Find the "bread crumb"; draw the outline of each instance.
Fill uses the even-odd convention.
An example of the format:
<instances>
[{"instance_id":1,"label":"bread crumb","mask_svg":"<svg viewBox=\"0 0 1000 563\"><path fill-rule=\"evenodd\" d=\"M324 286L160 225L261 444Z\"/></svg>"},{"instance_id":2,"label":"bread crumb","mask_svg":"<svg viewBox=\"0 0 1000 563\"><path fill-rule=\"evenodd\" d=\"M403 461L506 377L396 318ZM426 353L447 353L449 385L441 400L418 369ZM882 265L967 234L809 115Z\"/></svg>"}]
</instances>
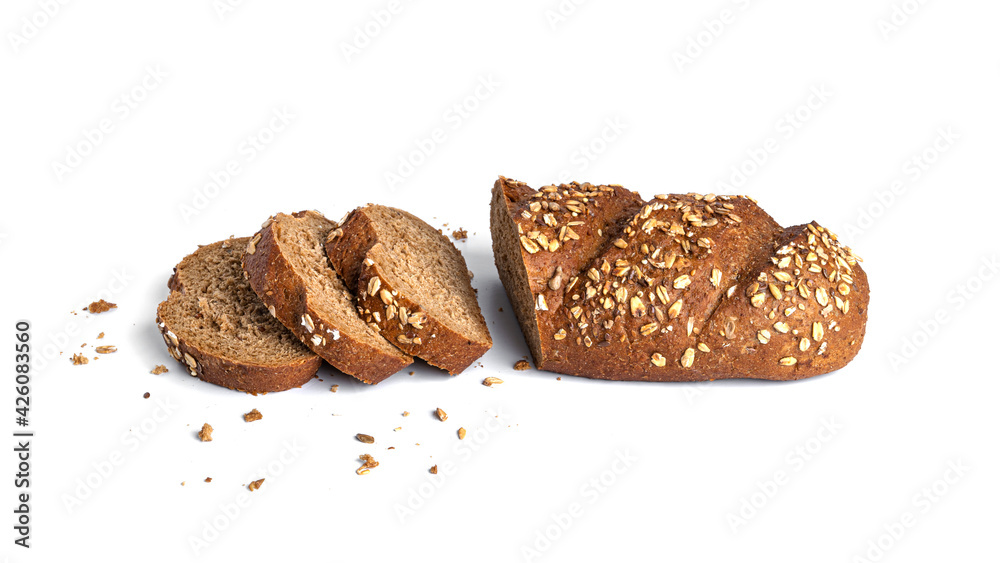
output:
<instances>
[{"instance_id":1,"label":"bread crumb","mask_svg":"<svg viewBox=\"0 0 1000 563\"><path fill-rule=\"evenodd\" d=\"M98 336L97 335L97 339L103 339L105 335L105 333L104 332L100 332Z\"/></svg>"},{"instance_id":2,"label":"bread crumb","mask_svg":"<svg viewBox=\"0 0 1000 563\"><path fill-rule=\"evenodd\" d=\"M395 433L396 432L401 431L402 427L397 427L393 429Z\"/></svg>"},{"instance_id":3,"label":"bread crumb","mask_svg":"<svg viewBox=\"0 0 1000 563\"><path fill-rule=\"evenodd\" d=\"M71 360L73 365L83 365L89 363L89 359L81 354L74 354Z\"/></svg>"},{"instance_id":4,"label":"bread crumb","mask_svg":"<svg viewBox=\"0 0 1000 563\"><path fill-rule=\"evenodd\" d=\"M206 477L204 481L204 482L209 483L213 482L211 477Z\"/></svg>"},{"instance_id":5,"label":"bread crumb","mask_svg":"<svg viewBox=\"0 0 1000 563\"><path fill-rule=\"evenodd\" d=\"M355 436L361 443L371 444L375 442L374 438L372 436L365 434L359 433Z\"/></svg>"},{"instance_id":6,"label":"bread crumb","mask_svg":"<svg viewBox=\"0 0 1000 563\"><path fill-rule=\"evenodd\" d=\"M458 431L458 436L460 440L464 440L466 436L467 432L465 428L461 427Z\"/></svg>"},{"instance_id":7,"label":"bread crumb","mask_svg":"<svg viewBox=\"0 0 1000 563\"><path fill-rule=\"evenodd\" d=\"M364 462L362 466L357 469L356 473L359 475L363 475L368 474L370 469L378 466L379 464L371 455L367 454L362 454L359 458Z\"/></svg>"},{"instance_id":8,"label":"bread crumb","mask_svg":"<svg viewBox=\"0 0 1000 563\"><path fill-rule=\"evenodd\" d=\"M243 415L245 422L251 422L263 419L263 417L259 410L255 408L248 412Z\"/></svg>"},{"instance_id":9,"label":"bread crumb","mask_svg":"<svg viewBox=\"0 0 1000 563\"><path fill-rule=\"evenodd\" d=\"M468 236L468 232L464 229L457 229L452 232L453 239L461 241L467 240Z\"/></svg>"},{"instance_id":10,"label":"bread crumb","mask_svg":"<svg viewBox=\"0 0 1000 563\"><path fill-rule=\"evenodd\" d=\"M151 396L149 392L145 392L143 396L144 399L148 399Z\"/></svg>"},{"instance_id":11,"label":"bread crumb","mask_svg":"<svg viewBox=\"0 0 1000 563\"><path fill-rule=\"evenodd\" d=\"M432 474L438 474L438 467L436 464L429 469L429 472Z\"/></svg>"},{"instance_id":12,"label":"bread crumb","mask_svg":"<svg viewBox=\"0 0 1000 563\"><path fill-rule=\"evenodd\" d=\"M332 385L330 390L335 393L338 391L339 385L335 384L333 385Z\"/></svg>"},{"instance_id":13,"label":"bread crumb","mask_svg":"<svg viewBox=\"0 0 1000 563\"><path fill-rule=\"evenodd\" d=\"M518 360L514 365L514 369L520 371L531 369L531 366L529 362L525 360Z\"/></svg>"},{"instance_id":14,"label":"bread crumb","mask_svg":"<svg viewBox=\"0 0 1000 563\"><path fill-rule=\"evenodd\" d=\"M413 376L415 373L415 371L410 371L408 374L408 375Z\"/></svg>"},{"instance_id":15,"label":"bread crumb","mask_svg":"<svg viewBox=\"0 0 1000 563\"><path fill-rule=\"evenodd\" d=\"M99 346L94 349L99 354L108 354L117 352L117 346Z\"/></svg>"},{"instance_id":16,"label":"bread crumb","mask_svg":"<svg viewBox=\"0 0 1000 563\"><path fill-rule=\"evenodd\" d=\"M404 417L408 417L410 415L409 411L403 411L402 416Z\"/></svg>"},{"instance_id":17,"label":"bread crumb","mask_svg":"<svg viewBox=\"0 0 1000 563\"><path fill-rule=\"evenodd\" d=\"M253 492L259 489L265 480L264 478L261 478L250 483L248 487L249 491Z\"/></svg>"},{"instance_id":18,"label":"bread crumb","mask_svg":"<svg viewBox=\"0 0 1000 563\"><path fill-rule=\"evenodd\" d=\"M93 314L102 313L118 307L116 304L107 302L103 299L93 302L86 307L86 310Z\"/></svg>"},{"instance_id":19,"label":"bread crumb","mask_svg":"<svg viewBox=\"0 0 1000 563\"><path fill-rule=\"evenodd\" d=\"M152 369L150 373L155 375L159 375L165 373L169 371L168 368L167 369L165 365L157 365Z\"/></svg>"},{"instance_id":20,"label":"bread crumb","mask_svg":"<svg viewBox=\"0 0 1000 563\"><path fill-rule=\"evenodd\" d=\"M557 381L561 381L561 377L557 377L556 379Z\"/></svg>"},{"instance_id":21,"label":"bread crumb","mask_svg":"<svg viewBox=\"0 0 1000 563\"><path fill-rule=\"evenodd\" d=\"M212 436L213 428L210 424L204 422L202 429L199 431L198 436L201 441L205 442L213 440Z\"/></svg>"},{"instance_id":22,"label":"bread crumb","mask_svg":"<svg viewBox=\"0 0 1000 563\"><path fill-rule=\"evenodd\" d=\"M447 413L442 409L441 408L437 408L436 413L440 421L446 421L448 417Z\"/></svg>"},{"instance_id":23,"label":"bread crumb","mask_svg":"<svg viewBox=\"0 0 1000 563\"><path fill-rule=\"evenodd\" d=\"M186 482L187 481L182 481L181 484L181 486L185 486Z\"/></svg>"},{"instance_id":24,"label":"bread crumb","mask_svg":"<svg viewBox=\"0 0 1000 563\"><path fill-rule=\"evenodd\" d=\"M495 377L486 377L482 383L484 386L491 387L504 383L502 379Z\"/></svg>"},{"instance_id":25,"label":"bread crumb","mask_svg":"<svg viewBox=\"0 0 1000 563\"><path fill-rule=\"evenodd\" d=\"M80 346L80 348L83 348L87 346L87 343L82 343Z\"/></svg>"},{"instance_id":26,"label":"bread crumb","mask_svg":"<svg viewBox=\"0 0 1000 563\"><path fill-rule=\"evenodd\" d=\"M499 307L498 310L499 312L503 312L503 307Z\"/></svg>"}]
</instances>

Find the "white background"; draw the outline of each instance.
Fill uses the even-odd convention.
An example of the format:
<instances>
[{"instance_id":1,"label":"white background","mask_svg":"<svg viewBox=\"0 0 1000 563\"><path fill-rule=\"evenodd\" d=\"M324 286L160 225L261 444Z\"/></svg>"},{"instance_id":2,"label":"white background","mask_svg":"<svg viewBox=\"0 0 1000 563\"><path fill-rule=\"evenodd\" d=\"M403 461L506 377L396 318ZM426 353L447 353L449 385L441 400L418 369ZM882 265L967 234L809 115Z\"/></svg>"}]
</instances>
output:
<instances>
[{"instance_id":1,"label":"white background","mask_svg":"<svg viewBox=\"0 0 1000 563\"><path fill-rule=\"evenodd\" d=\"M31 550L13 545L13 437L3 447L3 553L12 561L57 561L86 553L109 560L471 560L888 561L995 560L998 484L995 342L997 325L996 230L1000 56L996 2L843 1L589 2L402 2L386 24L388 2L245 2L220 15L218 2L71 2L44 16L45 1L4 1L0 58L0 237L3 373L13 373L14 321L30 319L36 360L32 390ZM527 352L493 265L488 229L489 190L499 173L538 186L562 179L621 184L647 195L674 192L748 193L785 226L815 220L837 232L864 258L872 289L868 334L858 359L840 372L795 383L725 382L698 385L597 382L511 368ZM454 378L421 364L371 388L326 368L304 388L255 398L194 380L168 356L152 320L173 265L200 244L252 234L272 212L318 209L334 218L367 201L402 207L445 229L468 228L470 239L461 244L496 345L477 366ZM120 351L84 366L70 366L69 357L83 345L116 344ZM13 374L0 387L0 426L14 432ZM119 309L100 316L69 313L108 293ZM221 189L206 187L232 160L238 170ZM354 473L364 452L382 464L365 477ZM211 444L194 437L204 421L217 429ZM244 145L252 135L270 142L251 155ZM254 407L265 419L246 425L240 416ZM262 490L246 494L246 483L266 476ZM372 447L353 440L358 431L376 436ZM507 381L494 389L480 384L487 375ZM148 371L161 362L172 371L155 377ZM437 406L450 414L443 424L431 415ZM432 479L430 465L453 468ZM246 498L238 514L225 507Z\"/></svg>"}]
</instances>

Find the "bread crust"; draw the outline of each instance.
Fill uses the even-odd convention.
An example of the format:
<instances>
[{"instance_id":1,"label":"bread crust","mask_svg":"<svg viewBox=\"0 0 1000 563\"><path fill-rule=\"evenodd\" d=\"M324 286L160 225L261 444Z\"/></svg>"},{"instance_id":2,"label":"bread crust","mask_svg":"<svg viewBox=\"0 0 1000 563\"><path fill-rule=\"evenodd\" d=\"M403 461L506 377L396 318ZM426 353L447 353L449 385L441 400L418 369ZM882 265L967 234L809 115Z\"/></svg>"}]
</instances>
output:
<instances>
[{"instance_id":1,"label":"bread crust","mask_svg":"<svg viewBox=\"0 0 1000 563\"><path fill-rule=\"evenodd\" d=\"M392 355L371 346L354 338L321 314L310 302L306 282L295 270L283 252L276 238L277 220L269 220L251 241L254 245L254 251L244 253L243 268L253 289L277 319L296 335L304 344L337 369L369 384L376 384L410 364L413 360L402 354ZM291 215L297 219L314 212L303 211Z\"/></svg>"},{"instance_id":2,"label":"bread crust","mask_svg":"<svg viewBox=\"0 0 1000 563\"><path fill-rule=\"evenodd\" d=\"M401 288L394 287L384 273L384 266L388 258L370 217L365 212L366 206L355 210L347 216L335 236L330 237L326 245L326 251L332 265L355 293L359 307L365 321L377 324L386 338L404 352L422 358L430 364L442 368L452 375L462 372L492 347L492 341L477 303L475 313L487 334L486 341L478 341L453 330L427 311ZM466 286L472 291L471 280L464 259L455 248L461 263ZM423 224L420 219L402 210L393 210ZM447 237L438 233L448 245L454 247ZM407 318L405 324L399 316L403 310Z\"/></svg>"},{"instance_id":3,"label":"bread crust","mask_svg":"<svg viewBox=\"0 0 1000 563\"><path fill-rule=\"evenodd\" d=\"M189 373L207 382L231 389L253 394L283 391L301 386L313 378L322 362L318 356L310 355L297 360L275 365L262 365L228 359L204 350L184 337L184 329L171 326L167 312L171 299L180 299L185 290L179 273L186 261L194 259L193 253L176 266L168 282L171 292L167 300L160 303L157 309L156 323L171 356L186 367ZM209 248L219 245L234 245L238 247L250 240L245 238L218 242L203 248Z\"/></svg>"},{"instance_id":4,"label":"bread crust","mask_svg":"<svg viewBox=\"0 0 1000 563\"><path fill-rule=\"evenodd\" d=\"M614 199L622 196L621 187L573 183L536 191L519 182L501 177L494 185L491 222L497 266L538 368L570 375L611 380L692 381L733 378L793 380L830 372L845 366L858 352L864 337L869 295L868 280L855 255L837 242L833 234L814 223L783 229L752 200L741 196L666 195L647 202L634 214L619 204L619 212L629 216L619 229L588 231L590 248L601 248L593 259L584 258L585 247L558 234L568 219L588 223L605 220ZM541 220L552 202L562 211L570 200L575 211ZM564 279L556 290L550 284L558 267ZM544 248L553 236L563 244L553 252ZM534 300L534 307L525 306L526 299ZM515 250L510 240L522 241Z\"/></svg>"}]
</instances>

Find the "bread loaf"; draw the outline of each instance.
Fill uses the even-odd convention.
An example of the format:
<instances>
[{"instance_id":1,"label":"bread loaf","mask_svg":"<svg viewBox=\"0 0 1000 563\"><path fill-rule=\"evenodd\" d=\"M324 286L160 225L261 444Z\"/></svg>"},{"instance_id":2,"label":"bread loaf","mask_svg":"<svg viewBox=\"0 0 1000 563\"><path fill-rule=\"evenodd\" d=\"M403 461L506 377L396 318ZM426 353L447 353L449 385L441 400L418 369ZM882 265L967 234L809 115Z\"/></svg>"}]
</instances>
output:
<instances>
[{"instance_id":1,"label":"bread loaf","mask_svg":"<svg viewBox=\"0 0 1000 563\"><path fill-rule=\"evenodd\" d=\"M492 347L492 341L472 287L470 274L463 256L448 238L420 219L402 210L379 205L369 205L355 210L327 237L326 252L333 266L356 295L359 313L366 322L378 325L382 335L406 353L416 356L453 374L460 373Z\"/></svg>"},{"instance_id":2,"label":"bread loaf","mask_svg":"<svg viewBox=\"0 0 1000 563\"><path fill-rule=\"evenodd\" d=\"M243 251L250 239L239 238L219 242L202 247L178 263L168 283L171 293L157 308L157 325L171 355L186 367L189 373L211 383L251 393L274 392L301 386L315 375L321 363L320 359L303 345L271 315L244 278L240 265Z\"/></svg>"},{"instance_id":3,"label":"bread loaf","mask_svg":"<svg viewBox=\"0 0 1000 563\"><path fill-rule=\"evenodd\" d=\"M521 182L501 177L494 186L491 207L491 227L496 265L538 368L565 374L613 380L692 381L732 378L794 380L843 368L858 353L864 337L869 295L868 281L856 255L816 222L783 229L749 197L684 194L661 195L647 202L619 185L566 184L534 190Z\"/></svg>"}]
</instances>

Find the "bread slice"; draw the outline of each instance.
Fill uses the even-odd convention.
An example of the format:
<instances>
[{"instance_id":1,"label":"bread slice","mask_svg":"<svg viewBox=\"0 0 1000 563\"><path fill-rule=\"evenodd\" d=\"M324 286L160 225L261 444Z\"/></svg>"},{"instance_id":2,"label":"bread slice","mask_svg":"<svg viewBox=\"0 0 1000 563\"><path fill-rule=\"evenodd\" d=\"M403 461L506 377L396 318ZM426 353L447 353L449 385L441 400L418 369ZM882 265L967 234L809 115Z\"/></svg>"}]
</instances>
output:
<instances>
[{"instance_id":1,"label":"bread slice","mask_svg":"<svg viewBox=\"0 0 1000 563\"><path fill-rule=\"evenodd\" d=\"M243 260L243 268L249 277L250 285L274 316L312 350L336 368L366 383L378 383L411 363L413 358L401 352L379 334L377 325L366 324L357 313L353 295L329 264L324 249L326 237L337 225L316 211L304 211L289 215L280 213L265 222L261 230L248 242Z\"/></svg>"},{"instance_id":2,"label":"bread slice","mask_svg":"<svg viewBox=\"0 0 1000 563\"><path fill-rule=\"evenodd\" d=\"M356 291L358 309L365 321L377 325L384 336L406 353L419 357L453 375L461 372L492 347L492 341L471 283L471 275L460 252L446 236L410 213L382 205L368 205L351 212L341 226L330 233L326 246L327 255L348 286Z\"/></svg>"},{"instance_id":3,"label":"bread slice","mask_svg":"<svg viewBox=\"0 0 1000 563\"><path fill-rule=\"evenodd\" d=\"M321 363L320 358L312 353L275 319L252 290L241 269L242 253L250 238L235 238L202 247L178 263L168 283L171 293L157 308L157 324L171 355L187 367L191 375L218 385L255 394L285 390L302 385L315 375Z\"/></svg>"},{"instance_id":4,"label":"bread slice","mask_svg":"<svg viewBox=\"0 0 1000 563\"><path fill-rule=\"evenodd\" d=\"M520 182L500 177L493 189L491 224L497 266L538 367L565 374L613 380L694 381L730 378L793 380L830 372L843 367L856 356L864 340L870 287L859 258L830 231L814 223L784 229L748 196L664 194L646 202L622 187L573 183L533 190ZM578 236L567 236L569 227L580 232Z\"/></svg>"}]
</instances>

